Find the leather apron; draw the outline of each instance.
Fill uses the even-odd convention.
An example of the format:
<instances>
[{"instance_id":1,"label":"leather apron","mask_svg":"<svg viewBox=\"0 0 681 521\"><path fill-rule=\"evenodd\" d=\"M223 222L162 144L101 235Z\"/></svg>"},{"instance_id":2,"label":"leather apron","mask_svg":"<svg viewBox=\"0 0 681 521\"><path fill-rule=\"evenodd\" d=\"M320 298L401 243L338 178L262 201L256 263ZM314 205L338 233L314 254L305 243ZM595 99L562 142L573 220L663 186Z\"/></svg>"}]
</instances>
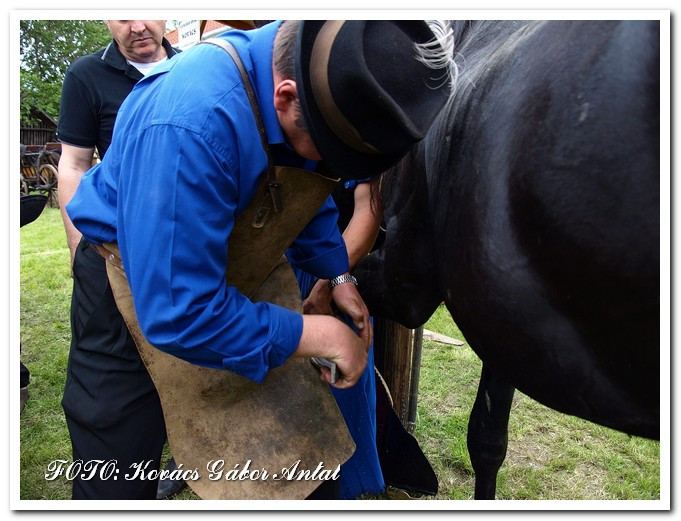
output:
<instances>
[{"instance_id":1,"label":"leather apron","mask_svg":"<svg viewBox=\"0 0 681 521\"><path fill-rule=\"evenodd\" d=\"M189 485L202 499L304 499L323 481L308 479L316 469L334 470L351 456L355 447L330 390L307 359L289 359L284 365L270 371L261 385L232 372L198 366L161 351L148 343L139 327L130 289L116 243L106 243L107 271L114 297L160 397L172 454L177 464L184 470L197 469L201 479L187 481ZM255 301L266 301L301 312L302 306L298 284L292 269L282 254L299 232L326 198L335 181L298 169L278 168L284 212L271 212L262 227L254 228L253 223L269 204L264 183L250 207L240 216L229 239L227 281ZM247 465L250 475L267 470L269 479L227 479L229 470L243 470ZM222 479L210 479L207 467L211 461L224 462ZM293 472L286 474L281 470L293 468ZM318 477L329 477L318 471Z\"/></svg>"}]
</instances>

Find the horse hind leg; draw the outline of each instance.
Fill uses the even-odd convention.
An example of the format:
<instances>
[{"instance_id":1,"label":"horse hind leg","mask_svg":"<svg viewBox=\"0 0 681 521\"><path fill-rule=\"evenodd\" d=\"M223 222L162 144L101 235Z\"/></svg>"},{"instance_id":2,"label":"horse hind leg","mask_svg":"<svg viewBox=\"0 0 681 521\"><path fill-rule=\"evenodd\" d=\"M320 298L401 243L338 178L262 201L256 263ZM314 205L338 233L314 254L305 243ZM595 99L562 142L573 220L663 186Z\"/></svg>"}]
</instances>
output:
<instances>
[{"instance_id":1,"label":"horse hind leg","mask_svg":"<svg viewBox=\"0 0 681 521\"><path fill-rule=\"evenodd\" d=\"M467 440L467 444L472 466L475 474L475 499L495 499L497 473L505 458L508 444L508 425L511 405L515 389L483 365L477 396L469 419Z\"/></svg>"}]
</instances>

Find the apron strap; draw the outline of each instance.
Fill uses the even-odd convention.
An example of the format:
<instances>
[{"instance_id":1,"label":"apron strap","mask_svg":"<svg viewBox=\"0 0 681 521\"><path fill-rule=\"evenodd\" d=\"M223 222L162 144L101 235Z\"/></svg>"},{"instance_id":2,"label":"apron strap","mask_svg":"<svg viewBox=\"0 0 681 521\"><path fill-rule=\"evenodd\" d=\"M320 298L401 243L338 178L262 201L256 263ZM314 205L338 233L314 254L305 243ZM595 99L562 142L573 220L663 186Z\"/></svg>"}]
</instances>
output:
<instances>
[{"instance_id":1,"label":"apron strap","mask_svg":"<svg viewBox=\"0 0 681 521\"><path fill-rule=\"evenodd\" d=\"M234 62L241 76L257 126L263 148L267 157L268 167L268 186L273 205L275 212L281 212L283 208L281 193L281 185L277 180L274 164L271 154L264 125L259 109L255 92L244 66L235 48L228 40L216 38L199 42L203 44L211 44L219 47L228 53Z\"/></svg>"}]
</instances>

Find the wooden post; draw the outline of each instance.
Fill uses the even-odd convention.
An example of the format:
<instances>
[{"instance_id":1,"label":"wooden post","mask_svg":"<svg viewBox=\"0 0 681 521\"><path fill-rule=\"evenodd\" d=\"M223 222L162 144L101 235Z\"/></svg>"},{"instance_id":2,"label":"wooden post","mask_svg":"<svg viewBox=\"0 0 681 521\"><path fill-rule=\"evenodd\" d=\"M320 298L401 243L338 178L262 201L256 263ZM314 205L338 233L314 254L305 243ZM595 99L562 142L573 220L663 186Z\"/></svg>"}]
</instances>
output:
<instances>
[{"instance_id":1,"label":"wooden post","mask_svg":"<svg viewBox=\"0 0 681 521\"><path fill-rule=\"evenodd\" d=\"M393 400L393 408L406 429L409 423L411 366L412 360L413 331L393 321L383 319L378 317L374 317L374 352L375 364L385 381Z\"/></svg>"},{"instance_id":2,"label":"wooden post","mask_svg":"<svg viewBox=\"0 0 681 521\"><path fill-rule=\"evenodd\" d=\"M418 396L420 373L421 359L423 343L423 337L424 327L422 326L413 331L412 355L411 366L409 408L407 422L407 428L408 432L412 433L416 425Z\"/></svg>"}]
</instances>

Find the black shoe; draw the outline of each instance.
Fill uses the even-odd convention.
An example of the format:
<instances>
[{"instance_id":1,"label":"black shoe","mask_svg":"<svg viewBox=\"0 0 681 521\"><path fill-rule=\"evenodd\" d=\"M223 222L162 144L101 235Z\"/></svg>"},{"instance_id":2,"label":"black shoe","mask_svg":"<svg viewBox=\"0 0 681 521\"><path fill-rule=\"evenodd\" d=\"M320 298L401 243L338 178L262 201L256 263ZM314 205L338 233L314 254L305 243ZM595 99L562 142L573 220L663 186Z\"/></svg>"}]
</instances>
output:
<instances>
[{"instance_id":1,"label":"black shoe","mask_svg":"<svg viewBox=\"0 0 681 521\"><path fill-rule=\"evenodd\" d=\"M158 500L163 499L167 499L183 490L188 484L182 479L176 479L166 478L164 479L159 479L156 498ZM178 468L173 457L167 465L165 470L169 472L175 471Z\"/></svg>"}]
</instances>

